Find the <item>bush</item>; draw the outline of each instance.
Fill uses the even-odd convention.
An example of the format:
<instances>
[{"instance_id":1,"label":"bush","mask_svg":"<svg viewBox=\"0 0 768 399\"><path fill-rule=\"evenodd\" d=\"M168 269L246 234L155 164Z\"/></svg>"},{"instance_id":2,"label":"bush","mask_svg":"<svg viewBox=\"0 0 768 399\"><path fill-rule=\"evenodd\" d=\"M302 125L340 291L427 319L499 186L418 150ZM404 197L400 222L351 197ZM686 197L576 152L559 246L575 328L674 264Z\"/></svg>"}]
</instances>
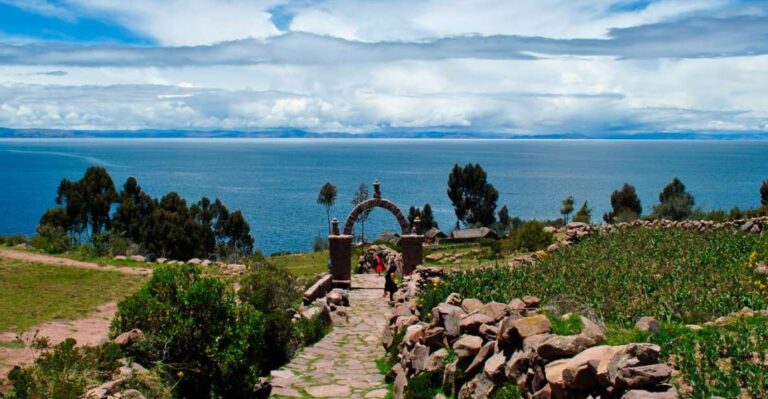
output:
<instances>
[{"instance_id":1,"label":"bush","mask_svg":"<svg viewBox=\"0 0 768 399\"><path fill-rule=\"evenodd\" d=\"M332 325L331 321L326 313L320 313L309 319L305 319L303 318L296 321L294 326L296 331L297 338L300 342L302 346L308 346L317 342L330 332Z\"/></svg>"},{"instance_id":2,"label":"bush","mask_svg":"<svg viewBox=\"0 0 768 399\"><path fill-rule=\"evenodd\" d=\"M724 231L703 232L672 230L653 230L637 229L624 232L590 237L573 247L558 251L536 264L511 270L468 271L449 276L440 285L427 287L423 297L422 313L426 314L452 292L483 300L505 302L526 295L536 295L546 301L571 301L593 310L606 321L626 326L633 325L641 316L655 316L661 320L694 323L710 320L748 306L754 309L762 309L768 305L768 298L753 284L755 272L745 265L755 246L762 245L757 235Z\"/></svg>"},{"instance_id":3,"label":"bush","mask_svg":"<svg viewBox=\"0 0 768 399\"><path fill-rule=\"evenodd\" d=\"M511 250L535 251L537 250L544 249L553 242L553 235L544 231L544 224L536 220L525 222L510 232L509 244Z\"/></svg>"},{"instance_id":4,"label":"bush","mask_svg":"<svg viewBox=\"0 0 768 399\"><path fill-rule=\"evenodd\" d=\"M83 397L88 387L105 380L111 380L113 372L120 366L119 360L126 355L115 344L109 343L100 346L75 348L76 342L70 338L53 347L49 346L47 339L36 339L32 344L32 348L40 354L33 366L25 368L15 368L8 377L14 389L8 398L15 399L66 399ZM133 388L159 399L169 398L169 390L161 384L152 380L153 373L139 377L127 379L123 385L126 388Z\"/></svg>"},{"instance_id":5,"label":"bush","mask_svg":"<svg viewBox=\"0 0 768 399\"><path fill-rule=\"evenodd\" d=\"M434 398L441 386L442 380L442 374L435 372L423 372L412 377L408 383L408 387L405 396L406 399L430 399Z\"/></svg>"},{"instance_id":6,"label":"bush","mask_svg":"<svg viewBox=\"0 0 768 399\"><path fill-rule=\"evenodd\" d=\"M38 226L36 235L32 237L30 244L34 247L42 250L50 254L59 254L71 250L74 245L74 241L63 228L44 224L39 226Z\"/></svg>"},{"instance_id":7,"label":"bush","mask_svg":"<svg viewBox=\"0 0 768 399\"><path fill-rule=\"evenodd\" d=\"M319 252L330 249L329 248L329 246L328 239L323 237L319 235L316 235L313 240L313 245L312 243L313 251L315 252Z\"/></svg>"},{"instance_id":8,"label":"bush","mask_svg":"<svg viewBox=\"0 0 768 399\"><path fill-rule=\"evenodd\" d=\"M142 364L164 364L167 369L165 376L169 381L180 376L177 387L177 396L190 398L229 397L251 397L254 386L259 376L266 372L265 363L266 344L264 340L267 316L247 303L238 304L232 292L218 279L203 277L198 266L158 267L149 282L140 290L120 303L112 327L112 335L135 328L143 330L147 338L130 348L130 352Z\"/></svg>"},{"instance_id":9,"label":"bush","mask_svg":"<svg viewBox=\"0 0 768 399\"><path fill-rule=\"evenodd\" d=\"M17 245L26 244L28 241L27 237L21 234L14 235L0 236L0 245L15 246Z\"/></svg>"},{"instance_id":10,"label":"bush","mask_svg":"<svg viewBox=\"0 0 768 399\"><path fill-rule=\"evenodd\" d=\"M103 256L130 255L137 254L139 250L138 246L119 232L111 231L107 233L95 235L91 239L91 244L84 249L85 255L100 257Z\"/></svg>"}]
</instances>

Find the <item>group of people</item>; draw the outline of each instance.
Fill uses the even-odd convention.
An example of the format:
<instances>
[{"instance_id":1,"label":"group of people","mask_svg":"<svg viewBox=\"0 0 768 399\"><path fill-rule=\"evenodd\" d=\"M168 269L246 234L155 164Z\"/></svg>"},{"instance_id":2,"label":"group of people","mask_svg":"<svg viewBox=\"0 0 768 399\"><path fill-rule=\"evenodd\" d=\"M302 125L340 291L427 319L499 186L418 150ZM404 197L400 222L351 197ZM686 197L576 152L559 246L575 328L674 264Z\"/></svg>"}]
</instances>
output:
<instances>
[{"instance_id":1,"label":"group of people","mask_svg":"<svg viewBox=\"0 0 768 399\"><path fill-rule=\"evenodd\" d=\"M389 294L389 300L392 301L394 294L398 289L397 282L397 268L394 260L390 260L388 268L385 268L385 262L384 258L380 252L375 258L375 269L376 273L380 275L386 270L385 277L385 282L383 298Z\"/></svg>"}]
</instances>

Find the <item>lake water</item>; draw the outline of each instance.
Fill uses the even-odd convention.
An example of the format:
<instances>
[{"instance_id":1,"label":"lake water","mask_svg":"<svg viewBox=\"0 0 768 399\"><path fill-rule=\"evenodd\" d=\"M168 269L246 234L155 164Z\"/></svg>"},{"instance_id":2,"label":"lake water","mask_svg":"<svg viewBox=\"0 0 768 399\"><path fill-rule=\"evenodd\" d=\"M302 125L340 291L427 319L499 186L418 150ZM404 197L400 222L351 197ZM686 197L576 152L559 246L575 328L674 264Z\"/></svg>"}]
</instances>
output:
<instances>
[{"instance_id":1,"label":"lake water","mask_svg":"<svg viewBox=\"0 0 768 399\"><path fill-rule=\"evenodd\" d=\"M230 209L241 209L249 220L259 248L266 253L282 250L309 250L314 235L327 233L325 209L315 202L319 188L328 180L337 185L339 196L331 214L343 221L351 208L351 199L360 183L370 183L376 178L381 180L383 196L397 203L405 214L409 206L431 203L439 225L448 231L455 222L451 205L446 193L447 177L454 163L479 162L488 172L489 181L500 191L499 208L506 203L511 214L526 218L558 218L561 199L573 194L577 208L587 199L597 221L609 207L609 195L625 181L636 186L646 214L657 201L658 191L675 176L679 176L695 197L697 206L705 208L753 207L759 204L759 186L768 176L768 142L674 141L421 140L265 140L231 139L89 139L31 140L0 140L0 186L5 194L0 197L0 234L22 233L32 234L42 212L55 204L56 189L61 178L78 179L89 165L104 165L120 188L128 176L135 176L144 190L157 197L174 190L192 202L204 196L221 198ZM398 230L396 221L386 210L375 210L365 228L369 237L382 230Z\"/></svg>"}]
</instances>

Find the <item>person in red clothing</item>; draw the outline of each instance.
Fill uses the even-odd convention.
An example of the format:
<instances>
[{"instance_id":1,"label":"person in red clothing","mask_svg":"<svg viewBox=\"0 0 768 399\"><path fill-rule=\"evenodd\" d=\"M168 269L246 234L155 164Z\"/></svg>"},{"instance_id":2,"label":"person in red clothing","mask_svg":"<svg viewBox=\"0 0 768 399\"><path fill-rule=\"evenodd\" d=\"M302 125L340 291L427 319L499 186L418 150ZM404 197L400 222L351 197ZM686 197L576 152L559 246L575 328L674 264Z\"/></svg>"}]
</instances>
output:
<instances>
[{"instance_id":1,"label":"person in red clothing","mask_svg":"<svg viewBox=\"0 0 768 399\"><path fill-rule=\"evenodd\" d=\"M376 255L375 262L376 263L375 270L378 275L380 275L385 269L384 264L384 260L381 254L380 253Z\"/></svg>"}]
</instances>

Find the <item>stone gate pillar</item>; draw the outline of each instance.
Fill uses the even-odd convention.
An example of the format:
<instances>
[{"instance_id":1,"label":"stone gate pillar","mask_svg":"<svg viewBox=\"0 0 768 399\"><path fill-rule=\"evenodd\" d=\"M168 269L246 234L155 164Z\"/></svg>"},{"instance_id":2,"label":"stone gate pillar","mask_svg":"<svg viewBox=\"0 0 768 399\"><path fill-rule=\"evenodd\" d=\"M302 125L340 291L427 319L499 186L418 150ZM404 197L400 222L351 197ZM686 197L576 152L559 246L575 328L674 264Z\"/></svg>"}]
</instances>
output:
<instances>
[{"instance_id":1,"label":"stone gate pillar","mask_svg":"<svg viewBox=\"0 0 768 399\"><path fill-rule=\"evenodd\" d=\"M400 236L399 244L402 250L403 267L402 274L405 276L410 275L417 266L423 264L423 259L422 246L426 238L421 234L421 220L417 217L414 221L414 226L410 234Z\"/></svg>"},{"instance_id":2,"label":"stone gate pillar","mask_svg":"<svg viewBox=\"0 0 768 399\"><path fill-rule=\"evenodd\" d=\"M332 278L332 283L334 288L340 288L349 289L351 285L351 256L353 235L343 235L339 233L338 219L334 218L332 222L332 233L329 237L329 248L331 265L330 270Z\"/></svg>"}]
</instances>

